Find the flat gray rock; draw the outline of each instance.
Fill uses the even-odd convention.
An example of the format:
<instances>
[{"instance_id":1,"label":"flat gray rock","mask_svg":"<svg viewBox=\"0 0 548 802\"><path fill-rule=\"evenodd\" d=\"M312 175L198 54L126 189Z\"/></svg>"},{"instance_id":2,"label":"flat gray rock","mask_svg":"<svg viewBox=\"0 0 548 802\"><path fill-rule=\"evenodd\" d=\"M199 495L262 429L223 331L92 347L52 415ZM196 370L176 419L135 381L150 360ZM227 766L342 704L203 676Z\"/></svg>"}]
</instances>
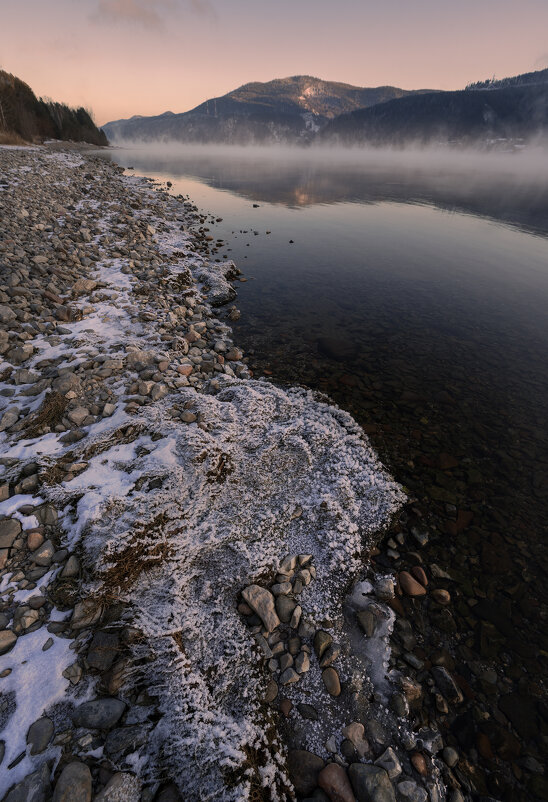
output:
<instances>
[{"instance_id":1,"label":"flat gray rock","mask_svg":"<svg viewBox=\"0 0 548 802\"><path fill-rule=\"evenodd\" d=\"M92 796L92 779L90 770L86 764L76 761L65 766L57 782L54 792L52 802L91 802Z\"/></svg>"},{"instance_id":2,"label":"flat gray rock","mask_svg":"<svg viewBox=\"0 0 548 802\"><path fill-rule=\"evenodd\" d=\"M39 754L45 750L54 732L54 726L52 720L46 717L43 717L34 722L30 727L27 736L27 742L31 747L30 755L34 755Z\"/></svg>"},{"instance_id":3,"label":"flat gray rock","mask_svg":"<svg viewBox=\"0 0 548 802\"><path fill-rule=\"evenodd\" d=\"M50 788L49 769L45 762L40 769L28 775L8 793L3 802L45 802L49 796Z\"/></svg>"},{"instance_id":4,"label":"flat gray rock","mask_svg":"<svg viewBox=\"0 0 548 802\"><path fill-rule=\"evenodd\" d=\"M108 697L86 702L80 705L74 712L72 717L75 726L93 729L111 729L118 721L121 717L126 707L125 703L118 699Z\"/></svg>"}]
</instances>

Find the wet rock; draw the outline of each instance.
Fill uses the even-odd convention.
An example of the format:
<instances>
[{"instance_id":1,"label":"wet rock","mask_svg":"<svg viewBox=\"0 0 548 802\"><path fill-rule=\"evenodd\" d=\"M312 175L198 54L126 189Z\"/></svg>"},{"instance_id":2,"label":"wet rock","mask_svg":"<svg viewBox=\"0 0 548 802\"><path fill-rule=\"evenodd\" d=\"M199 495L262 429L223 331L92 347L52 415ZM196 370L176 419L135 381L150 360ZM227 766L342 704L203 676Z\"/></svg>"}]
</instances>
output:
<instances>
[{"instance_id":1,"label":"wet rock","mask_svg":"<svg viewBox=\"0 0 548 802\"><path fill-rule=\"evenodd\" d=\"M242 595L245 601L251 608L261 619L267 631L270 632L279 627L280 621L276 612L274 598L269 591L257 585L251 585L242 590Z\"/></svg>"},{"instance_id":2,"label":"wet rock","mask_svg":"<svg viewBox=\"0 0 548 802\"><path fill-rule=\"evenodd\" d=\"M318 778L321 771L325 766L323 759L308 751L302 750L291 750L288 755L287 765L290 779L294 786L297 793L304 796L312 793L318 784Z\"/></svg>"},{"instance_id":3,"label":"wet rock","mask_svg":"<svg viewBox=\"0 0 548 802\"><path fill-rule=\"evenodd\" d=\"M120 700L115 698L106 697L91 701L85 702L78 707L74 712L72 717L75 726L93 729L110 729L116 724L123 714L127 704Z\"/></svg>"},{"instance_id":4,"label":"wet rock","mask_svg":"<svg viewBox=\"0 0 548 802\"><path fill-rule=\"evenodd\" d=\"M420 597L426 595L426 591L425 587L406 571L401 571L398 576L400 586L402 590L407 596L414 597Z\"/></svg>"},{"instance_id":5,"label":"wet rock","mask_svg":"<svg viewBox=\"0 0 548 802\"><path fill-rule=\"evenodd\" d=\"M329 763L320 773L318 779L318 786L326 792L331 802L355 802L355 798L345 770L336 763Z\"/></svg>"},{"instance_id":6,"label":"wet rock","mask_svg":"<svg viewBox=\"0 0 548 802\"><path fill-rule=\"evenodd\" d=\"M460 704L463 700L463 695L449 672L444 667L436 666L431 669L432 676L442 696L448 700L452 704Z\"/></svg>"},{"instance_id":7,"label":"wet rock","mask_svg":"<svg viewBox=\"0 0 548 802\"><path fill-rule=\"evenodd\" d=\"M395 594L394 582L391 577L382 577L375 582L375 594L380 600L389 601L393 599Z\"/></svg>"},{"instance_id":8,"label":"wet rock","mask_svg":"<svg viewBox=\"0 0 548 802\"><path fill-rule=\"evenodd\" d=\"M416 565L411 568L410 572L413 576L419 583L425 587L427 587L428 583L428 579L426 574L424 570L421 565Z\"/></svg>"},{"instance_id":9,"label":"wet rock","mask_svg":"<svg viewBox=\"0 0 548 802\"><path fill-rule=\"evenodd\" d=\"M327 667L322 673L322 679L326 688L326 689L331 696L335 697L339 696L341 692L341 688L339 676L336 670L332 667Z\"/></svg>"},{"instance_id":10,"label":"wet rock","mask_svg":"<svg viewBox=\"0 0 548 802\"><path fill-rule=\"evenodd\" d=\"M52 720L46 717L43 717L34 722L29 729L27 736L27 744L31 747L30 752L31 755L39 754L45 750L54 733L54 726Z\"/></svg>"},{"instance_id":11,"label":"wet rock","mask_svg":"<svg viewBox=\"0 0 548 802\"><path fill-rule=\"evenodd\" d=\"M52 802L91 802L92 794L92 782L91 773L86 764L76 761L67 765L63 770L56 784Z\"/></svg>"},{"instance_id":12,"label":"wet rock","mask_svg":"<svg viewBox=\"0 0 548 802\"><path fill-rule=\"evenodd\" d=\"M269 703L273 701L278 694L278 688L277 683L273 680L269 680L264 698L265 702Z\"/></svg>"},{"instance_id":13,"label":"wet rock","mask_svg":"<svg viewBox=\"0 0 548 802\"><path fill-rule=\"evenodd\" d=\"M357 802L396 802L395 794L387 773L383 768L372 765L358 763L354 763L349 767L348 772L350 780Z\"/></svg>"}]
</instances>

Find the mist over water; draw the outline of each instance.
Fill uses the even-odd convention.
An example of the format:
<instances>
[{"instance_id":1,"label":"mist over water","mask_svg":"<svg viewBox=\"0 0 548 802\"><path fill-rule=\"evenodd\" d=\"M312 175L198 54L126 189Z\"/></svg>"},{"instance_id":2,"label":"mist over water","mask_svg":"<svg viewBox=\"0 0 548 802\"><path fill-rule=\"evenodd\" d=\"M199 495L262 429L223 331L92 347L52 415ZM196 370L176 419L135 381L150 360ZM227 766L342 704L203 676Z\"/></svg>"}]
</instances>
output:
<instances>
[{"instance_id":1,"label":"mist over water","mask_svg":"<svg viewBox=\"0 0 548 802\"><path fill-rule=\"evenodd\" d=\"M269 371L276 379L324 390L371 431L375 446L398 480L422 496L430 492L423 484L445 479L426 477L416 466L444 451L466 464L445 497L467 510L480 498L484 527L498 529L488 510L497 510L514 527L528 521L528 539L534 549L545 543L548 489L546 398L548 394L548 160L542 149L511 153L434 150L402 151L268 148L190 147L175 145L112 150L110 156L124 166L173 184L171 191L184 194L223 221L206 224L217 243L210 259L234 259L248 280L239 285L237 305L243 311L235 333L256 372ZM537 567L546 563L545 548L537 554ZM479 476L479 485L468 486L469 476Z\"/></svg>"}]
</instances>

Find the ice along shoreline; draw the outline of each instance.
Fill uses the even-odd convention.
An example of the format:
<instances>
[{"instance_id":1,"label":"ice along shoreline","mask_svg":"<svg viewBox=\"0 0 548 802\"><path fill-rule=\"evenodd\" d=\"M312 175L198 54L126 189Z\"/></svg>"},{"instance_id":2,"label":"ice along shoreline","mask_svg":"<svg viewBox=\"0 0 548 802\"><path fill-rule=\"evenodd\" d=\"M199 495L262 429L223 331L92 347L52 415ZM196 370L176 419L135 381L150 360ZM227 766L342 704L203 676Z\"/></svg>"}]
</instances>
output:
<instances>
[{"instance_id":1,"label":"ice along shoreline","mask_svg":"<svg viewBox=\"0 0 548 802\"><path fill-rule=\"evenodd\" d=\"M285 746L276 729L276 712L291 695L301 707L321 693L318 719L307 719L290 740L292 779L301 776L306 755L317 754L315 784L356 763L354 784L386 770L372 765L378 747L365 753L358 709L374 691L365 656L357 661L351 647L357 632L344 623L343 592L364 569L362 554L404 499L350 416L300 390L284 390L251 379L216 305L232 299L233 265L215 265L195 249L194 231L202 222L192 205L83 152L1 149L2 175L1 389L2 485L1 519L3 618L0 692L5 700L2 794L26 793L74 786L101 800L123 787L128 799L155 799L172 780L188 799L247 799L259 790L273 798L291 798ZM277 625L271 629L241 602L236 610L238 593L253 584L271 587L277 573ZM349 762L340 752L343 729L353 726L357 759ZM282 674L298 661L298 678L274 699L272 683L284 688ZM375 702L380 712L386 701L380 689ZM360 597L353 606L371 607Z\"/></svg>"}]
</instances>

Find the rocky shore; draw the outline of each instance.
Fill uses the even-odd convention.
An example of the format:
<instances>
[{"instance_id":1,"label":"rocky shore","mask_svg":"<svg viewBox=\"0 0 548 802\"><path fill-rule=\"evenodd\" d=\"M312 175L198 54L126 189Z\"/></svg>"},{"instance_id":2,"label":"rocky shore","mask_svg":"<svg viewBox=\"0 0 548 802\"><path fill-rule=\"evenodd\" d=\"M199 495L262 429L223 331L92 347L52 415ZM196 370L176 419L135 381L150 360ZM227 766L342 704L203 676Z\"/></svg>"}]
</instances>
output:
<instances>
[{"instance_id":1,"label":"rocky shore","mask_svg":"<svg viewBox=\"0 0 548 802\"><path fill-rule=\"evenodd\" d=\"M482 699L502 681L488 651L468 681L459 666L452 611L461 594L452 572L423 556L433 534L417 507L387 475L353 417L311 393L252 379L244 353L231 341L237 266L214 260L213 219L198 212L191 202L84 151L0 148L0 800L66 800L323 800L327 802L453 802L545 798L539 751L523 751L520 739L540 745L538 730L528 732L527 702L507 705L505 720L492 720ZM424 641L429 619L444 633L434 650ZM516 782L523 771L537 778L523 797ZM478 750L492 761L492 771L478 771Z\"/></svg>"}]
</instances>

